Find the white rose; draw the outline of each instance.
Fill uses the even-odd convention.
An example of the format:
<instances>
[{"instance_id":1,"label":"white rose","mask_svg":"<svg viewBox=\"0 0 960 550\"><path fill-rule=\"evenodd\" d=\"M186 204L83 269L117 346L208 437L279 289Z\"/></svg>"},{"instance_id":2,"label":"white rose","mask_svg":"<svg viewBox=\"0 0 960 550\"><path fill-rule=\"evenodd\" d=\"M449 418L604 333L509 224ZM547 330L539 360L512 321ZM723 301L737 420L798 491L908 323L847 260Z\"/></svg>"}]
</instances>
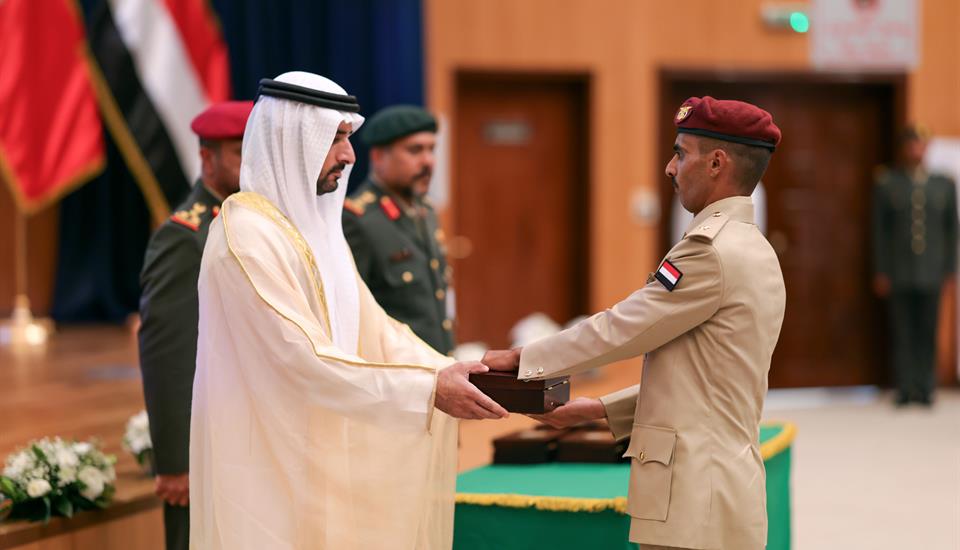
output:
<instances>
[{"instance_id":1,"label":"white rose","mask_svg":"<svg viewBox=\"0 0 960 550\"><path fill-rule=\"evenodd\" d=\"M140 436L136 436L129 439L128 444L131 452L135 455L137 455L142 452L144 448L148 447L148 443L141 434Z\"/></svg>"},{"instance_id":2,"label":"white rose","mask_svg":"<svg viewBox=\"0 0 960 550\"><path fill-rule=\"evenodd\" d=\"M67 485L76 481L77 472L75 467L65 467L60 469L58 476L59 484L61 486Z\"/></svg>"},{"instance_id":3,"label":"white rose","mask_svg":"<svg viewBox=\"0 0 960 550\"><path fill-rule=\"evenodd\" d=\"M99 470L91 466L87 466L81 469L77 477L86 487L81 491L81 495L88 500L92 501L99 497L102 493L104 488L105 479Z\"/></svg>"},{"instance_id":4,"label":"white rose","mask_svg":"<svg viewBox=\"0 0 960 550\"><path fill-rule=\"evenodd\" d=\"M73 444L73 451L79 455L83 455L88 453L93 449L90 443L83 442Z\"/></svg>"},{"instance_id":5,"label":"white rose","mask_svg":"<svg viewBox=\"0 0 960 550\"><path fill-rule=\"evenodd\" d=\"M74 467L79 464L79 460L76 454L71 449L65 448L60 448L56 454L56 462L60 468Z\"/></svg>"},{"instance_id":6,"label":"white rose","mask_svg":"<svg viewBox=\"0 0 960 550\"><path fill-rule=\"evenodd\" d=\"M46 479L34 479L29 482L27 486L27 493L32 498L36 498L44 496L51 491L51 485Z\"/></svg>"},{"instance_id":7,"label":"white rose","mask_svg":"<svg viewBox=\"0 0 960 550\"><path fill-rule=\"evenodd\" d=\"M130 425L131 428L140 431L145 431L149 429L149 424L148 417L146 411L142 411L142 412L138 414L131 418Z\"/></svg>"}]
</instances>

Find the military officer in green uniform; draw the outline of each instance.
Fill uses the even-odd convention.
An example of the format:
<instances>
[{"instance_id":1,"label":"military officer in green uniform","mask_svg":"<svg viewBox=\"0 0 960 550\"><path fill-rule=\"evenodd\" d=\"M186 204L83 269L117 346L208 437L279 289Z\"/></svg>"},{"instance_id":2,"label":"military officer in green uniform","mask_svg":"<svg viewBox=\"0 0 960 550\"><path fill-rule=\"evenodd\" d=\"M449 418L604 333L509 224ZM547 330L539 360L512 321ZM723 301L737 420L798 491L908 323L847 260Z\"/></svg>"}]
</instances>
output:
<instances>
[{"instance_id":1,"label":"military officer in green uniform","mask_svg":"<svg viewBox=\"0 0 960 550\"><path fill-rule=\"evenodd\" d=\"M416 334L440 353L449 354L454 346L452 313L448 311L450 272L445 258L444 235L432 206L425 197L433 170L437 123L431 114L419 107L400 105L381 110L366 122L360 136L370 147L370 173L365 181L344 204L343 229L352 250L358 271L378 302L390 316L409 325Z\"/></svg>"},{"instance_id":2,"label":"military officer in green uniform","mask_svg":"<svg viewBox=\"0 0 960 550\"><path fill-rule=\"evenodd\" d=\"M201 176L186 199L152 236L147 247L141 278L139 353L146 407L148 415L156 469L156 492L164 501L164 515L166 548L187 550L189 543L189 494L188 477L191 404L197 345L198 321L198 302L197 285L202 254L210 222L217 216L222 201L229 195L238 191L242 136L253 102L232 101L213 105L195 118L190 126L200 139Z\"/></svg>"},{"instance_id":3,"label":"military officer in green uniform","mask_svg":"<svg viewBox=\"0 0 960 550\"><path fill-rule=\"evenodd\" d=\"M930 406L935 383L935 357L938 314L942 285L954 276L957 266L958 217L955 184L949 177L926 173L922 166L927 140L924 131L912 126L906 130L901 138L901 161L899 166L879 171L873 198L873 240L875 265L874 290L880 296L888 299L894 378L897 393L895 402L899 407L911 401Z\"/></svg>"}]
</instances>

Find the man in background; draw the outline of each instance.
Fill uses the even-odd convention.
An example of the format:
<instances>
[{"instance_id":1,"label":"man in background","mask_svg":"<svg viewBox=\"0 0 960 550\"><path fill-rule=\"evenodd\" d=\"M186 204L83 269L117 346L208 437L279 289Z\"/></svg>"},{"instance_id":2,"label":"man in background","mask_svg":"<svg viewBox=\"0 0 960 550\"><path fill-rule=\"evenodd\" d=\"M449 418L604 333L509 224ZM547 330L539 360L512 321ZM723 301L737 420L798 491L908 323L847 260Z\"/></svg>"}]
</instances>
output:
<instances>
[{"instance_id":1,"label":"man in background","mask_svg":"<svg viewBox=\"0 0 960 550\"><path fill-rule=\"evenodd\" d=\"M444 239L435 212L425 197L434 168L437 122L431 114L419 107L400 105L382 109L367 122L360 136L370 147L370 175L344 205L343 228L360 274L378 302L390 316L410 326L416 335L442 354L449 354L454 346L452 314L448 312L450 273L445 256Z\"/></svg>"},{"instance_id":2,"label":"man in background","mask_svg":"<svg viewBox=\"0 0 960 550\"><path fill-rule=\"evenodd\" d=\"M953 278L956 271L958 220L955 184L949 177L926 173L922 164L929 137L919 127L909 127L900 138L900 162L895 168L880 170L874 191L873 204L873 239L875 270L873 285L877 295L888 300L894 381L896 391L895 404L900 407L912 401L927 406L931 405L935 381L936 336L941 290L944 282Z\"/></svg>"},{"instance_id":3,"label":"man in background","mask_svg":"<svg viewBox=\"0 0 960 550\"><path fill-rule=\"evenodd\" d=\"M198 302L197 285L202 253L206 241L209 224L218 214L221 203L228 196L238 191L242 136L253 103L248 100L215 104L196 117L190 126L199 138L199 149L202 165L201 176L186 199L152 237L147 247L141 279L139 350L145 400L149 421L156 471L156 494L163 499L166 546L169 550L189 548L189 495L188 476L191 403L197 344Z\"/></svg>"}]
</instances>

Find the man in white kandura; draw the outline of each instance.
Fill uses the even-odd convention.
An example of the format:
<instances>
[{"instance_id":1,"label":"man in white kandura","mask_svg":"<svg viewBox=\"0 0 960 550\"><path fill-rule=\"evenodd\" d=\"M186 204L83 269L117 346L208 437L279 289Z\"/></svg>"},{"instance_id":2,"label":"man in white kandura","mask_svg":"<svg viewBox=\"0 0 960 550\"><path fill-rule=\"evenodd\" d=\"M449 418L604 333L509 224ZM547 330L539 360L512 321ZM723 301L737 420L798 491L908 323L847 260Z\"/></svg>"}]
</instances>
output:
<instances>
[{"instance_id":1,"label":"man in white kandura","mask_svg":"<svg viewBox=\"0 0 960 550\"><path fill-rule=\"evenodd\" d=\"M341 213L353 151L348 138L363 122L356 100L333 82L316 74L294 72L261 82L259 98L249 118L243 141L240 192L227 200L211 226L199 277L199 338L192 414L190 460L191 548L200 549L438 549L452 546L457 418L500 418L508 413L468 382L468 373L487 370L478 363L458 363L433 351L405 326L386 316L356 272L341 226Z\"/></svg>"}]
</instances>

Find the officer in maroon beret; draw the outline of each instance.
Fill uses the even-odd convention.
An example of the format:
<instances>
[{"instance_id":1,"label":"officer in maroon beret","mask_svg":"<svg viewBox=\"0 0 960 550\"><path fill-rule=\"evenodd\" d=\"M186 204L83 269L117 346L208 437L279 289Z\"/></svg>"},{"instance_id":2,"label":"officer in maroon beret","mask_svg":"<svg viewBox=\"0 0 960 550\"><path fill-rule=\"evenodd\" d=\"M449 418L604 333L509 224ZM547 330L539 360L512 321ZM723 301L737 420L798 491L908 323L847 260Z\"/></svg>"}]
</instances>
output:
<instances>
[{"instance_id":1,"label":"officer in maroon beret","mask_svg":"<svg viewBox=\"0 0 960 550\"><path fill-rule=\"evenodd\" d=\"M560 333L518 349L488 353L482 361L495 370L519 369L519 379L537 379L569 375L645 354L642 383L596 399L578 398L538 419L558 427L605 417L616 439L632 438L625 456L632 458L627 509L632 518L629 539L644 548L674 548L762 550L768 539L763 461L758 442L760 417L767 389L767 375L784 316L785 288L777 256L755 224L751 195L782 135L768 112L745 102L692 97L683 103L673 117L677 130L673 156L665 170L684 207L695 215L684 236L648 276L647 284L617 304Z\"/></svg>"},{"instance_id":2,"label":"officer in maroon beret","mask_svg":"<svg viewBox=\"0 0 960 550\"><path fill-rule=\"evenodd\" d=\"M187 197L152 236L146 250L141 279L139 350L145 400L149 420L156 474L156 492L163 500L167 549L187 549L189 542L189 493L188 484L190 409L197 346L198 306L197 284L201 259L209 224L217 216L222 200L238 191L242 139L247 119L253 107L252 101L230 101L212 105L192 121L191 128L198 137L202 169L200 177Z\"/></svg>"}]
</instances>

